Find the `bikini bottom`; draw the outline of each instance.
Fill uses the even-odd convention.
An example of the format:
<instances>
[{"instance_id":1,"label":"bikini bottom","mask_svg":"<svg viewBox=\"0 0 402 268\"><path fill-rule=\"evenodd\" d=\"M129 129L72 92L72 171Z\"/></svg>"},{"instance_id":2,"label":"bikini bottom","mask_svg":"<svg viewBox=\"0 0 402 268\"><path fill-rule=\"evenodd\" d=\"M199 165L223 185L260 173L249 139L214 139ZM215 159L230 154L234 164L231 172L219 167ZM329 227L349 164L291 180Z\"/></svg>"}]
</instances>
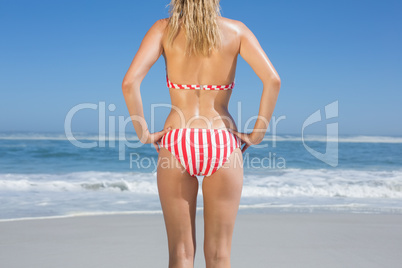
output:
<instances>
[{"instance_id":1,"label":"bikini bottom","mask_svg":"<svg viewBox=\"0 0 402 268\"><path fill-rule=\"evenodd\" d=\"M173 129L166 133L165 133L160 142L160 146L170 151L187 171L192 176L210 176L223 166L231 154L236 148L240 148L241 144L240 139L228 130L223 129L182 128L184 129Z\"/></svg>"}]
</instances>

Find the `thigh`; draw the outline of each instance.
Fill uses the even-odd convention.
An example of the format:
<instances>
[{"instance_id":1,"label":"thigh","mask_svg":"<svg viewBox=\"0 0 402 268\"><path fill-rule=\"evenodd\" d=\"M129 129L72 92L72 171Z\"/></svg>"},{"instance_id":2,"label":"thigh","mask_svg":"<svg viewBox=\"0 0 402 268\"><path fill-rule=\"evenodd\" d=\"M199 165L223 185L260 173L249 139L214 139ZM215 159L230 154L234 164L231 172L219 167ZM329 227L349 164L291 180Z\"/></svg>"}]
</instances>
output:
<instances>
[{"instance_id":1,"label":"thigh","mask_svg":"<svg viewBox=\"0 0 402 268\"><path fill-rule=\"evenodd\" d=\"M178 247L185 247L178 250L188 250L191 246L195 251L195 218L197 201L198 187L198 182L197 178L190 176L177 159L165 148L161 148L159 154L157 172L157 182L160 200L165 222L168 238L169 247L170 253Z\"/></svg>"},{"instance_id":2,"label":"thigh","mask_svg":"<svg viewBox=\"0 0 402 268\"><path fill-rule=\"evenodd\" d=\"M233 151L226 163L212 175L204 178L202 186L204 205L204 225L205 245L212 250L216 250L216 247L230 249L232 237L235 221L239 206L241 196L243 181L243 162L241 150L238 148Z\"/></svg>"}]
</instances>

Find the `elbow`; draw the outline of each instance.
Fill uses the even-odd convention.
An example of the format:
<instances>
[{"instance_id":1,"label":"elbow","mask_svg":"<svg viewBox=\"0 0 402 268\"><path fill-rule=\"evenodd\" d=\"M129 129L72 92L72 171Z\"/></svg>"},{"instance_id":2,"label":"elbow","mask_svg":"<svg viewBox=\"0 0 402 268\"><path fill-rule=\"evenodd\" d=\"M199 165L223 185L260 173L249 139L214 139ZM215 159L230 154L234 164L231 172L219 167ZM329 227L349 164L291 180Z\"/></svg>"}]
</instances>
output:
<instances>
[{"instance_id":1,"label":"elbow","mask_svg":"<svg viewBox=\"0 0 402 268\"><path fill-rule=\"evenodd\" d=\"M134 84L133 81L131 81L127 79L123 79L122 85L122 89L123 93L125 93L129 92L134 88Z\"/></svg>"},{"instance_id":2,"label":"elbow","mask_svg":"<svg viewBox=\"0 0 402 268\"><path fill-rule=\"evenodd\" d=\"M142 80L138 75L134 75L128 76L126 75L123 79L122 84L122 88L123 92L132 92L132 91L137 89L139 90Z\"/></svg>"},{"instance_id":3,"label":"elbow","mask_svg":"<svg viewBox=\"0 0 402 268\"><path fill-rule=\"evenodd\" d=\"M274 76L272 77L271 77L264 82L264 85L266 85L273 89L277 91L279 91L281 87L281 80L279 76Z\"/></svg>"},{"instance_id":4,"label":"elbow","mask_svg":"<svg viewBox=\"0 0 402 268\"><path fill-rule=\"evenodd\" d=\"M278 76L275 81L276 86L278 91L280 90L281 86L281 79L278 77L280 76Z\"/></svg>"}]
</instances>

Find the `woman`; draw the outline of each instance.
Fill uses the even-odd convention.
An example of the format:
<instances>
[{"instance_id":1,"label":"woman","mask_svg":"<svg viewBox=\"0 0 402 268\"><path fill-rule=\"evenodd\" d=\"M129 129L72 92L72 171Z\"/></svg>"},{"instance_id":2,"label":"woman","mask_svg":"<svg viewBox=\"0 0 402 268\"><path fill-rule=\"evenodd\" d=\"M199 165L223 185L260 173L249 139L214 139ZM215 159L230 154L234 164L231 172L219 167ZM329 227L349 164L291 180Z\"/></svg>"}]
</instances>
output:
<instances>
[{"instance_id":1,"label":"woman","mask_svg":"<svg viewBox=\"0 0 402 268\"><path fill-rule=\"evenodd\" d=\"M220 13L219 0L172 0L170 4L170 18L159 20L151 27L145 36L124 78L122 87L127 106L137 135L143 143L153 143L159 154L157 174L157 184L167 232L169 253L169 267L193 267L196 247L195 234L195 222L198 181L196 175L205 176L202 183L204 207L204 254L207 267L230 267L230 256L232 236L241 195L243 178L242 153L251 145L260 143L264 136L275 106L280 87L280 80L279 76L253 34L242 22L221 17ZM263 90L260 103L259 116L251 133L239 133L234 121L228 111L228 104L234 84L237 56L240 54L263 82ZM151 67L162 54L165 58L166 68L166 77L172 104L172 109L161 132L149 133L144 117L139 85Z\"/></svg>"}]
</instances>

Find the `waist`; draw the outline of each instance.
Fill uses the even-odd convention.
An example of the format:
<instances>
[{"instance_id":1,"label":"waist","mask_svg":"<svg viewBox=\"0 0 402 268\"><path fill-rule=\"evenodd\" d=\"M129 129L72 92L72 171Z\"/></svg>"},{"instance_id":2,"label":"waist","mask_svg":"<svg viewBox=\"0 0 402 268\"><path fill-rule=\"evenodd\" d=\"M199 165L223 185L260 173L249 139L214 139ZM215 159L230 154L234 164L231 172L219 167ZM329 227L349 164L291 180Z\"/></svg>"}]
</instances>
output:
<instances>
[{"instance_id":1,"label":"waist","mask_svg":"<svg viewBox=\"0 0 402 268\"><path fill-rule=\"evenodd\" d=\"M164 128L170 127L173 129L194 128L203 129L232 129L237 130L235 122L226 108L224 106L220 109L208 109L204 110L190 109L182 109L173 106L165 122Z\"/></svg>"}]
</instances>

